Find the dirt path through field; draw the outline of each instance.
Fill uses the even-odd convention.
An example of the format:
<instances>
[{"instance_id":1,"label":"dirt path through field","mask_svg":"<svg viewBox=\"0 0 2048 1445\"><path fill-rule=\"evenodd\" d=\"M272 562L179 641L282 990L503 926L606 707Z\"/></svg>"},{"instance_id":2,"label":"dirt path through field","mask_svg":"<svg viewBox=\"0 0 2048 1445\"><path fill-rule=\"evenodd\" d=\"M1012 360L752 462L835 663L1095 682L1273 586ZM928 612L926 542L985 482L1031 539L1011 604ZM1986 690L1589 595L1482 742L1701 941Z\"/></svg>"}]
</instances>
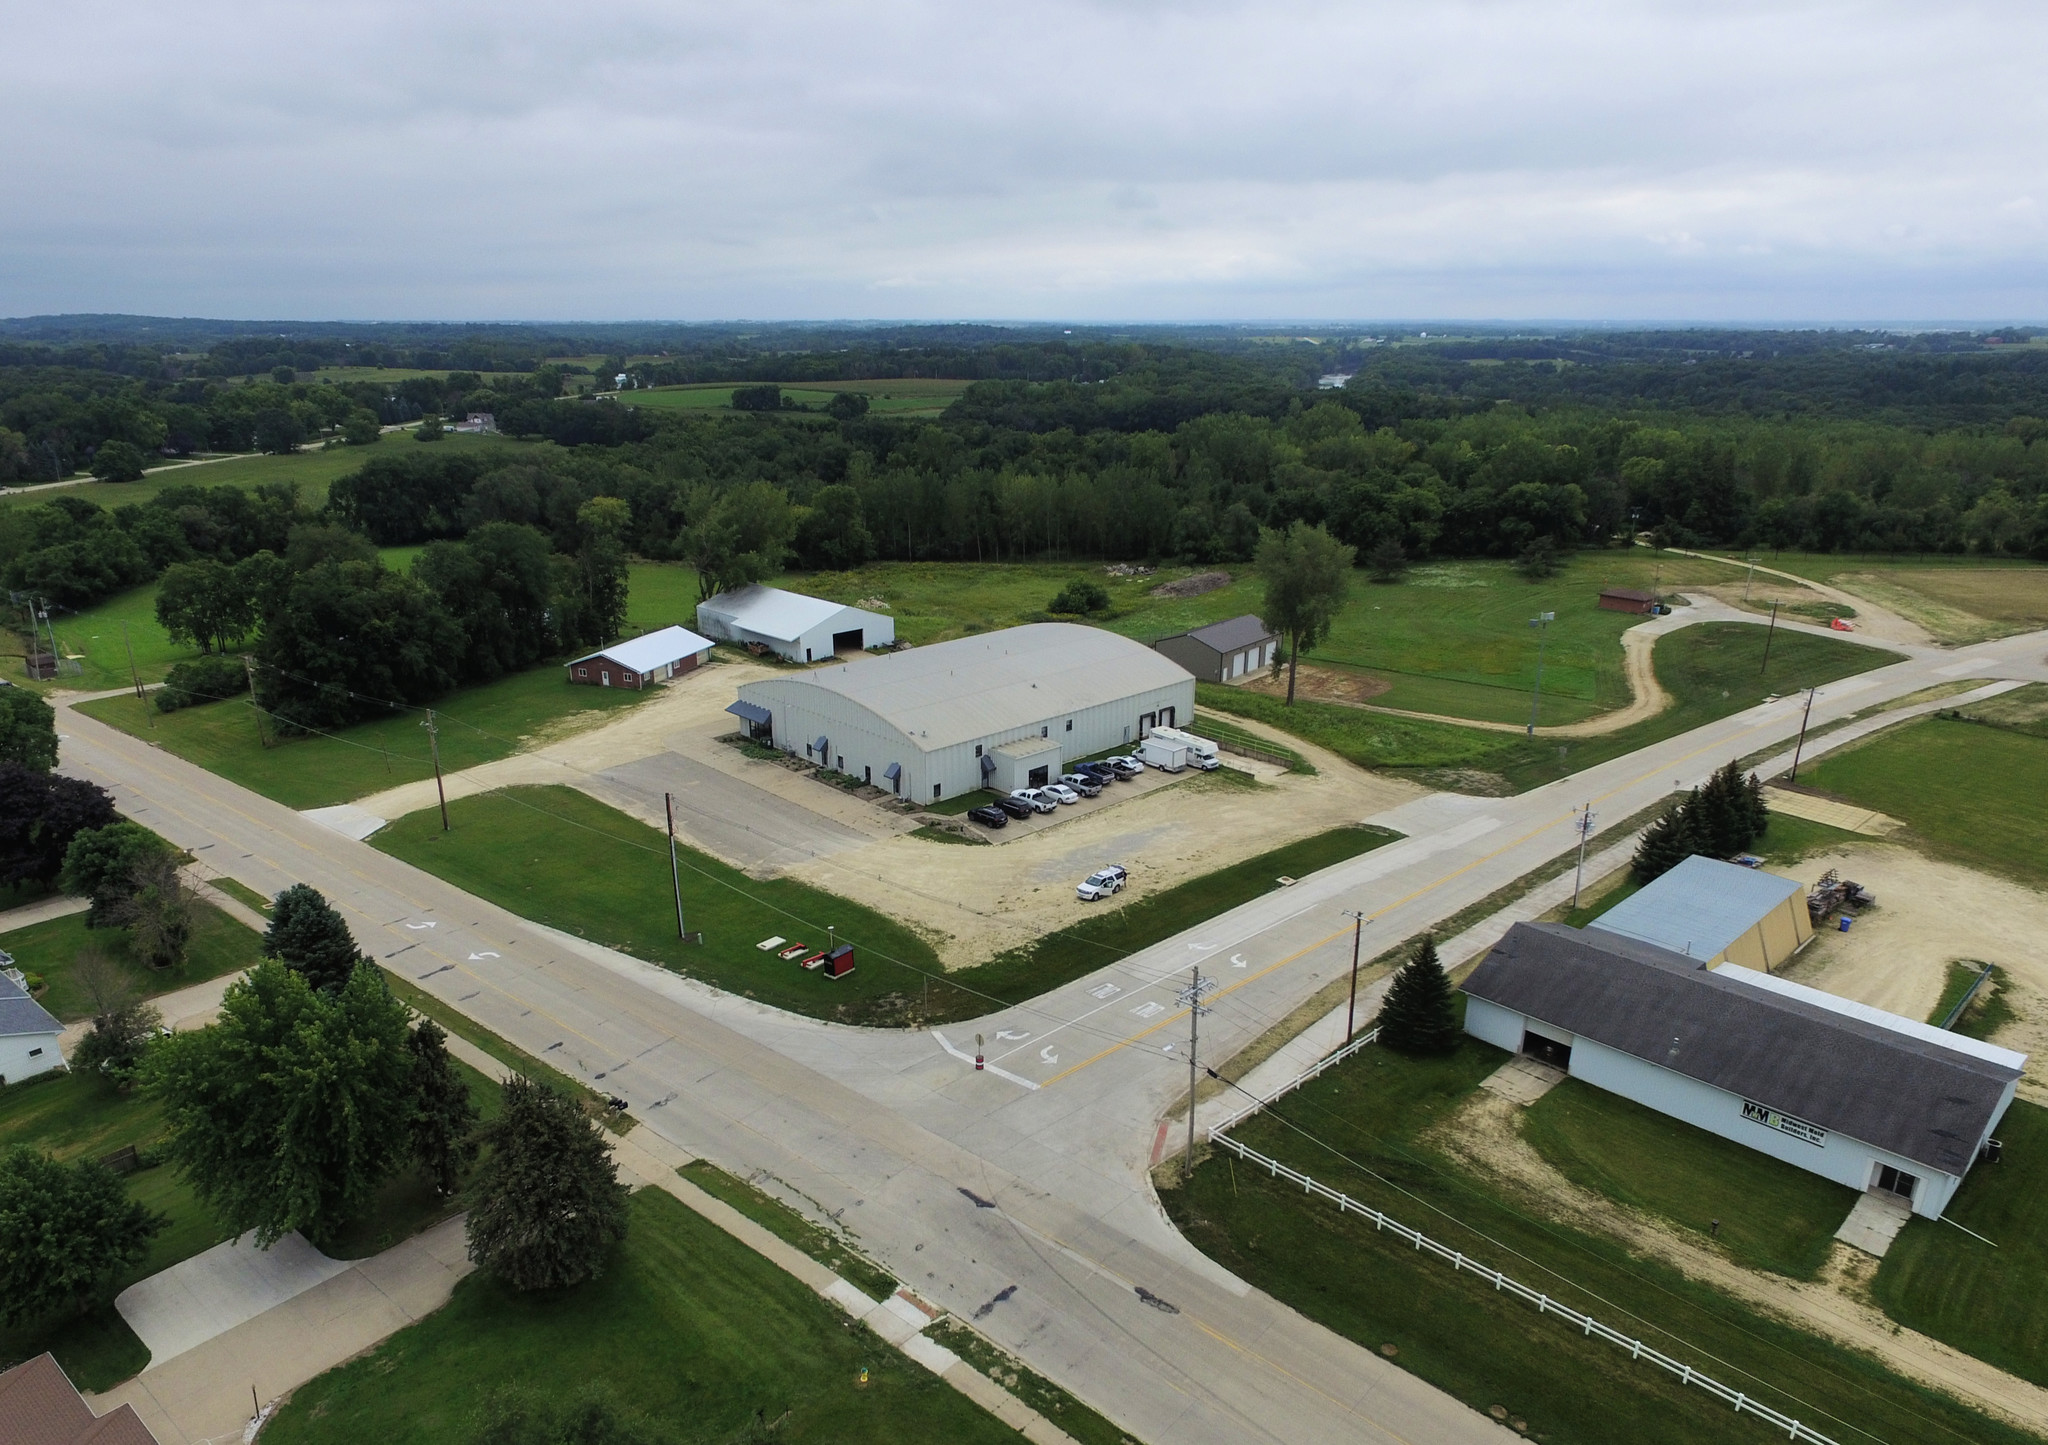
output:
<instances>
[{"instance_id":1,"label":"dirt path through field","mask_svg":"<svg viewBox=\"0 0 2048 1445\"><path fill-rule=\"evenodd\" d=\"M1750 1270L1682 1235L1665 1222L1625 1208L1566 1179L1529 1146L1520 1133L1521 1106L1484 1090L1430 1134L1429 1142L1507 1185L1525 1208L1579 1229L1591 1225L1635 1250L1770 1313L1877 1358L1899 1373L2036 1432L2048 1428L2048 1392L1888 1319L1870 1299L1867 1286L1878 1262L1837 1242L1820 1280L1810 1283ZM1624 1316L1602 1318L1624 1333L1649 1332L1644 1323ZM1682 1345L1651 1335L1651 1342L1683 1358L1689 1353ZM1742 1389L1743 1382L1722 1376L1723 1382Z\"/></svg>"},{"instance_id":2,"label":"dirt path through field","mask_svg":"<svg viewBox=\"0 0 2048 1445\"><path fill-rule=\"evenodd\" d=\"M1883 640L1919 646L1939 646L1943 642L1924 627L1892 610L1870 596L1811 580L1783 570L1757 564L1754 569L1756 574L1787 583L1820 599L1833 602L1853 612L1856 630ZM1669 550L1685 556L1722 563L1746 571L1750 564L1742 560L1714 554L1673 548ZM1737 598L1725 595L1727 588L1704 589L1735 606L1745 606ZM1748 608L1757 606L1753 593Z\"/></svg>"}]
</instances>

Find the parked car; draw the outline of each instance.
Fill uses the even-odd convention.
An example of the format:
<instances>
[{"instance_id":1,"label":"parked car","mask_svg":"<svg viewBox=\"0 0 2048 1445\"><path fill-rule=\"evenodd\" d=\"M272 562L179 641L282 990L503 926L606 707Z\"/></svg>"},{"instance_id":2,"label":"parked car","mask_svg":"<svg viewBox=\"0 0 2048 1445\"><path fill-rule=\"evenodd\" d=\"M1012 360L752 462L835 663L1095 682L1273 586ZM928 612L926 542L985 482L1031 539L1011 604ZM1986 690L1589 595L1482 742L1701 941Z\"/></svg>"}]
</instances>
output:
<instances>
[{"instance_id":1,"label":"parked car","mask_svg":"<svg viewBox=\"0 0 2048 1445\"><path fill-rule=\"evenodd\" d=\"M1029 818L1036 810L1029 802L1017 797L1006 795L996 798L994 805L1009 817L1020 819Z\"/></svg>"},{"instance_id":2,"label":"parked car","mask_svg":"<svg viewBox=\"0 0 2048 1445\"><path fill-rule=\"evenodd\" d=\"M1062 804L1074 804L1080 802L1081 794L1063 781L1045 784L1042 791Z\"/></svg>"},{"instance_id":3,"label":"parked car","mask_svg":"<svg viewBox=\"0 0 2048 1445\"><path fill-rule=\"evenodd\" d=\"M1088 876L1077 888L1077 896L1083 901L1096 901L1121 891L1128 881L1127 871L1122 866L1110 865Z\"/></svg>"},{"instance_id":4,"label":"parked car","mask_svg":"<svg viewBox=\"0 0 2048 1445\"><path fill-rule=\"evenodd\" d=\"M1136 777L1145 770L1145 765L1135 757L1128 755L1119 755L1107 759L1107 765L1116 771L1121 778L1128 779Z\"/></svg>"},{"instance_id":5,"label":"parked car","mask_svg":"<svg viewBox=\"0 0 2048 1445\"><path fill-rule=\"evenodd\" d=\"M1083 797L1095 797L1101 793L1103 785L1099 780L1086 773L1077 772L1064 775L1058 780L1059 784L1077 793Z\"/></svg>"},{"instance_id":6,"label":"parked car","mask_svg":"<svg viewBox=\"0 0 2048 1445\"><path fill-rule=\"evenodd\" d=\"M1076 770L1094 779L1099 783L1106 786L1120 779L1120 774L1106 762L1089 762L1076 765Z\"/></svg>"},{"instance_id":7,"label":"parked car","mask_svg":"<svg viewBox=\"0 0 2048 1445\"><path fill-rule=\"evenodd\" d=\"M1007 825L1008 815L1002 807L992 804L984 804L969 810L967 816L972 820L992 829L1000 829Z\"/></svg>"},{"instance_id":8,"label":"parked car","mask_svg":"<svg viewBox=\"0 0 2048 1445\"><path fill-rule=\"evenodd\" d=\"M1025 803L1033 812L1042 814L1056 812L1059 803L1041 789L1026 788L1014 790L1009 796Z\"/></svg>"}]
</instances>

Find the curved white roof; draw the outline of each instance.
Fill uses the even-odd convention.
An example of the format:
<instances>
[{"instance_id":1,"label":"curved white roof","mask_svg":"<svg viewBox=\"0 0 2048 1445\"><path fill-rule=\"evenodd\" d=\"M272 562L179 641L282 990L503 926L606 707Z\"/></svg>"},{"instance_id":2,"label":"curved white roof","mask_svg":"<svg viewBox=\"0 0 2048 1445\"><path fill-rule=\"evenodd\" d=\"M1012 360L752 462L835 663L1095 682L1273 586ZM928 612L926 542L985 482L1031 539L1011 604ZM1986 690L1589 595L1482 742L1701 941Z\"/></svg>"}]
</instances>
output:
<instances>
[{"instance_id":1,"label":"curved white roof","mask_svg":"<svg viewBox=\"0 0 2048 1445\"><path fill-rule=\"evenodd\" d=\"M1179 664L1139 642L1098 628L1066 623L1040 623L973 636L742 686L741 697L757 701L809 687L835 693L861 706L910 737L921 749L931 750L1193 680Z\"/></svg>"}]
</instances>

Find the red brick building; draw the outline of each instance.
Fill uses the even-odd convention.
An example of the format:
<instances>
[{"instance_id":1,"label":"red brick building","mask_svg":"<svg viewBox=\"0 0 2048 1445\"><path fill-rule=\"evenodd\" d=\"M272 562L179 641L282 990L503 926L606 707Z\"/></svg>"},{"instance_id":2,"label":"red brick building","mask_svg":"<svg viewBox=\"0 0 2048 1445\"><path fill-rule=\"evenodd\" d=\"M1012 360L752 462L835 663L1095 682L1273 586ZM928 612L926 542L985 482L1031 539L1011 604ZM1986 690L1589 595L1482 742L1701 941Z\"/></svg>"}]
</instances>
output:
<instances>
[{"instance_id":1,"label":"red brick building","mask_svg":"<svg viewBox=\"0 0 2048 1445\"><path fill-rule=\"evenodd\" d=\"M671 626L581 657L566 664L570 683L636 689L650 686L694 669L706 659L714 643L680 626Z\"/></svg>"},{"instance_id":2,"label":"red brick building","mask_svg":"<svg viewBox=\"0 0 2048 1445\"><path fill-rule=\"evenodd\" d=\"M1655 598L1649 593L1625 587L1610 587L1602 591L1599 598L1599 607L1604 610L1641 614L1651 614L1655 609Z\"/></svg>"}]
</instances>

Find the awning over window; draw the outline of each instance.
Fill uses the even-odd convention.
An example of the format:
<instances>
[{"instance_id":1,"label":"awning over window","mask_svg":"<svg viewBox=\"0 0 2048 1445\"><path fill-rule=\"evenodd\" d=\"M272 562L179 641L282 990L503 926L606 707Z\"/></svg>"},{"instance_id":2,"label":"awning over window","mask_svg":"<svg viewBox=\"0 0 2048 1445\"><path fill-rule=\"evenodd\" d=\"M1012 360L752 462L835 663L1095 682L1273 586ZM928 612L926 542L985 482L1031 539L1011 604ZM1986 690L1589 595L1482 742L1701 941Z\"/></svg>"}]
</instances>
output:
<instances>
[{"instance_id":1,"label":"awning over window","mask_svg":"<svg viewBox=\"0 0 2048 1445\"><path fill-rule=\"evenodd\" d=\"M884 777L890 779L895 779L901 776L901 769L900 764L892 762L884 768Z\"/></svg>"},{"instance_id":2,"label":"awning over window","mask_svg":"<svg viewBox=\"0 0 2048 1445\"><path fill-rule=\"evenodd\" d=\"M829 741L826 736L822 735L816 739L815 746L816 751L821 758L829 753Z\"/></svg>"},{"instance_id":3,"label":"awning over window","mask_svg":"<svg viewBox=\"0 0 2048 1445\"><path fill-rule=\"evenodd\" d=\"M770 710L758 704L742 700L732 703L724 710L756 725L770 723L771 717Z\"/></svg>"},{"instance_id":4,"label":"awning over window","mask_svg":"<svg viewBox=\"0 0 2048 1445\"><path fill-rule=\"evenodd\" d=\"M984 753L979 760L982 775L985 779L994 773L996 766L994 756Z\"/></svg>"}]
</instances>

